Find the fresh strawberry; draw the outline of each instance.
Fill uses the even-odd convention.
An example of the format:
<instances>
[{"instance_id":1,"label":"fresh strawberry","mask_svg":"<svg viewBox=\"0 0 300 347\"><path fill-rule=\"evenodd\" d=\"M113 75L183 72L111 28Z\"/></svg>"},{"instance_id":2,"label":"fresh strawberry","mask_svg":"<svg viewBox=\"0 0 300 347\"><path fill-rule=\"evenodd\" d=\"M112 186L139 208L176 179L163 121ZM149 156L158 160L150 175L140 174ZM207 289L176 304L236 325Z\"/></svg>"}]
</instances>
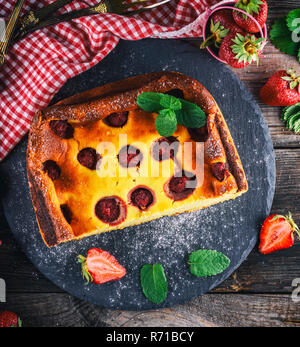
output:
<instances>
[{"instance_id":1,"label":"fresh strawberry","mask_svg":"<svg viewBox=\"0 0 300 347\"><path fill-rule=\"evenodd\" d=\"M14 313L9 311L3 311L1 312L0 313L0 327L20 327L22 326L22 322L20 318Z\"/></svg>"},{"instance_id":2,"label":"fresh strawberry","mask_svg":"<svg viewBox=\"0 0 300 347\"><path fill-rule=\"evenodd\" d=\"M288 106L296 104L300 101L300 76L296 76L294 69L290 69L286 71L281 70L272 75L267 82L260 91L260 97L262 101L266 104L270 106Z\"/></svg>"},{"instance_id":3,"label":"fresh strawberry","mask_svg":"<svg viewBox=\"0 0 300 347\"><path fill-rule=\"evenodd\" d=\"M219 57L233 67L237 68L241 68L246 66L256 61L258 63L259 59L259 55L265 44L265 40L262 38L257 38L253 35L245 33L229 33L223 41L220 47L219 53Z\"/></svg>"},{"instance_id":4,"label":"fresh strawberry","mask_svg":"<svg viewBox=\"0 0 300 347\"><path fill-rule=\"evenodd\" d=\"M211 18L213 22L213 23L217 24L219 22L221 26L222 26L226 29L227 29L231 32L241 32L243 31L235 22L233 18L232 10L221 10L214 13Z\"/></svg>"},{"instance_id":5,"label":"fresh strawberry","mask_svg":"<svg viewBox=\"0 0 300 347\"><path fill-rule=\"evenodd\" d=\"M260 240L259 251L264 254L268 254L277 250L283 249L291 247L294 243L294 237L295 231L300 238L300 231L297 225L293 221L291 213L286 216L278 215L271 215L265 220L261 229L260 236Z\"/></svg>"},{"instance_id":6,"label":"fresh strawberry","mask_svg":"<svg viewBox=\"0 0 300 347\"><path fill-rule=\"evenodd\" d=\"M237 26L233 18L231 10L221 10L214 13L211 18L210 29L210 36L201 44L200 48L205 48L208 46L215 45L218 49L222 41L227 35L230 32L242 32L241 28Z\"/></svg>"},{"instance_id":7,"label":"fresh strawberry","mask_svg":"<svg viewBox=\"0 0 300 347\"><path fill-rule=\"evenodd\" d=\"M116 259L108 252L97 248L93 248L88 251L86 258L81 255L78 256L78 260L82 265L82 276L86 279L87 283L92 282L96 284L102 284L110 281L117 280L125 276L126 272L126 269L118 263Z\"/></svg>"},{"instance_id":8,"label":"fresh strawberry","mask_svg":"<svg viewBox=\"0 0 300 347\"><path fill-rule=\"evenodd\" d=\"M264 26L267 19L268 11L268 6L266 0L239 0L234 6L246 12L256 19L262 29L263 25ZM242 28L247 32L252 33L256 33L260 31L258 27L254 21L246 15L242 13L237 11L233 11L233 17L236 24Z\"/></svg>"}]
</instances>

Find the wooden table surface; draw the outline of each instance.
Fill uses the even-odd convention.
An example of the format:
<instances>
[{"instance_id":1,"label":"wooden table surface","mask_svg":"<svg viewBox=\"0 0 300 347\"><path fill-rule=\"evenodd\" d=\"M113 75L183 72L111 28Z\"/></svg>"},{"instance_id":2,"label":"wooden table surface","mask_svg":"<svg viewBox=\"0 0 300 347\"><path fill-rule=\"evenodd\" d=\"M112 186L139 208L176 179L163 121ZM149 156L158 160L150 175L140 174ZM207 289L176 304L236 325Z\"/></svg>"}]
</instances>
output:
<instances>
[{"instance_id":1,"label":"wooden table surface","mask_svg":"<svg viewBox=\"0 0 300 347\"><path fill-rule=\"evenodd\" d=\"M3 243L0 247L0 277L6 281L7 289L7 303L0 303L0 310L6 309L14 311L20 315L25 326L94 326L161 327L237 326L300 326L300 302L294 302L291 295L293 290L292 281L298 277L300 282L300 240L292 248L276 252L267 256L259 254L256 247L236 272L216 289L186 304L170 308L143 312L133 312L104 309L77 299L58 288L44 277L29 261L18 247L10 231L0 206L0 239ZM277 169L277 183L272 212L284 214L289 211L293 212L296 221L300 226L300 136L286 130L279 117L281 108L263 106L258 97L259 90L270 74L277 70L293 67L300 73L300 66L295 58L282 54L269 43L264 51L266 56L260 63L259 68L254 64L244 69L234 70L254 95L260 105L268 124L275 148ZM300 6L299 0L268 0L269 6L268 28L279 17Z\"/></svg>"}]
</instances>

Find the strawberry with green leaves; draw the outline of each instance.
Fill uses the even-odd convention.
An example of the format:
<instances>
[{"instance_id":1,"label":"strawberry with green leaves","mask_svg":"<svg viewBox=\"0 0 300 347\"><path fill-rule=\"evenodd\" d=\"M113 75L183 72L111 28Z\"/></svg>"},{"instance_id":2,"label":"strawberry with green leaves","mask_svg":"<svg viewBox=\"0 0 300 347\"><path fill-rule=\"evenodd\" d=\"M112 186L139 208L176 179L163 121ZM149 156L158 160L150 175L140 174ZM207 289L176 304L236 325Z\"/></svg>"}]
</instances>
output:
<instances>
[{"instance_id":1,"label":"strawberry with green leaves","mask_svg":"<svg viewBox=\"0 0 300 347\"><path fill-rule=\"evenodd\" d=\"M260 91L260 97L262 101L266 104L270 106L288 106L293 105L300 102L300 76L296 76L294 69L290 69L286 71L282 70L278 71L271 76L267 82Z\"/></svg>"},{"instance_id":2,"label":"strawberry with green leaves","mask_svg":"<svg viewBox=\"0 0 300 347\"><path fill-rule=\"evenodd\" d=\"M231 66L235 68L242 68L254 62L259 62L259 56L266 42L264 38L257 38L253 35L245 33L229 33L223 41L220 47L219 53L219 57L226 62Z\"/></svg>"},{"instance_id":3,"label":"strawberry with green leaves","mask_svg":"<svg viewBox=\"0 0 300 347\"><path fill-rule=\"evenodd\" d=\"M242 32L241 28L237 26L233 18L231 10L221 10L214 13L211 18L210 27L210 34L205 41L201 44L200 48L205 48L213 45L218 48L223 40L229 32Z\"/></svg>"},{"instance_id":4,"label":"strawberry with green leaves","mask_svg":"<svg viewBox=\"0 0 300 347\"><path fill-rule=\"evenodd\" d=\"M294 243L294 236L295 232L300 238L300 232L299 228L295 223L290 212L289 212L287 216L277 215L274 214L269 216L264 222L260 234L260 240L259 249L260 253L264 254L268 254L275 251L283 249L290 248Z\"/></svg>"},{"instance_id":5,"label":"strawberry with green leaves","mask_svg":"<svg viewBox=\"0 0 300 347\"><path fill-rule=\"evenodd\" d=\"M15 313L8 311L3 311L1 312L0 313L0 327L20 327L22 326L22 322L20 318Z\"/></svg>"},{"instance_id":6,"label":"strawberry with green leaves","mask_svg":"<svg viewBox=\"0 0 300 347\"><path fill-rule=\"evenodd\" d=\"M239 0L235 5L235 7L245 11L246 12L256 19L262 29L263 25L264 26L267 19L268 11L268 6L266 0ZM247 32L252 33L256 33L260 31L260 30L256 23L249 17L247 15L237 11L233 11L233 17L236 24Z\"/></svg>"},{"instance_id":7,"label":"strawberry with green leaves","mask_svg":"<svg viewBox=\"0 0 300 347\"><path fill-rule=\"evenodd\" d=\"M118 263L114 256L113 256L108 252L97 248L93 248L88 251L87 258L79 254L78 259L82 266L82 275L86 280L86 284L92 282L96 284L102 284L107 282L116 280L120 279L125 276L126 270L123 266Z\"/></svg>"}]
</instances>

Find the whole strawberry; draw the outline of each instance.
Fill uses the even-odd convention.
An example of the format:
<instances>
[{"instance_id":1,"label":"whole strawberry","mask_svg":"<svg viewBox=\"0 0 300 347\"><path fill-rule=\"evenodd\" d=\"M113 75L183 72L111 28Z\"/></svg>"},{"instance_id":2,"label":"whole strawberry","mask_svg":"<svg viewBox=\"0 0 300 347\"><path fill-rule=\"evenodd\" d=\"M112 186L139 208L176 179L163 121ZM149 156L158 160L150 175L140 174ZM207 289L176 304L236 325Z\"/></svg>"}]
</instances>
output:
<instances>
[{"instance_id":1,"label":"whole strawberry","mask_svg":"<svg viewBox=\"0 0 300 347\"><path fill-rule=\"evenodd\" d=\"M262 88L260 91L260 97L262 101L266 104L270 106L288 106L296 104L300 101L300 76L296 76L294 69L290 69L286 71L281 70L273 74Z\"/></svg>"},{"instance_id":2,"label":"whole strawberry","mask_svg":"<svg viewBox=\"0 0 300 347\"><path fill-rule=\"evenodd\" d=\"M211 18L210 27L210 34L205 41L201 44L200 48L204 48L208 46L214 45L218 48L223 40L229 32L242 32L242 30L235 22L233 18L232 11L230 10L221 10L214 13Z\"/></svg>"},{"instance_id":3,"label":"whole strawberry","mask_svg":"<svg viewBox=\"0 0 300 347\"><path fill-rule=\"evenodd\" d=\"M285 249L291 247L294 243L294 234L297 233L300 237L300 231L298 227L293 220L290 212L287 216L277 215L271 215L265 220L261 229L260 236L259 252L263 254L267 254L278 250Z\"/></svg>"},{"instance_id":4,"label":"whole strawberry","mask_svg":"<svg viewBox=\"0 0 300 347\"><path fill-rule=\"evenodd\" d=\"M231 66L235 68L242 68L254 62L259 62L259 55L265 44L265 39L261 38L257 38L253 35L245 33L229 33L223 41L220 47L219 53L219 57L227 62Z\"/></svg>"},{"instance_id":5,"label":"whole strawberry","mask_svg":"<svg viewBox=\"0 0 300 347\"><path fill-rule=\"evenodd\" d=\"M1 311L0 314L0 327L21 327L22 325L22 323L20 319L15 313L8 311Z\"/></svg>"},{"instance_id":6,"label":"whole strawberry","mask_svg":"<svg viewBox=\"0 0 300 347\"><path fill-rule=\"evenodd\" d=\"M263 25L264 26L267 19L268 11L268 6L266 0L239 0L234 6L246 12L256 19L262 29ZM256 23L250 18L246 15L242 13L237 11L233 11L233 16L235 23L246 31L250 33L256 33L260 31L260 30Z\"/></svg>"},{"instance_id":7,"label":"whole strawberry","mask_svg":"<svg viewBox=\"0 0 300 347\"><path fill-rule=\"evenodd\" d=\"M224 9L218 11L213 14L211 19L212 19L214 23L216 23L220 22L220 24L230 31L233 32L241 32L243 31L235 22L233 18L233 15L232 10L228 10Z\"/></svg>"}]
</instances>

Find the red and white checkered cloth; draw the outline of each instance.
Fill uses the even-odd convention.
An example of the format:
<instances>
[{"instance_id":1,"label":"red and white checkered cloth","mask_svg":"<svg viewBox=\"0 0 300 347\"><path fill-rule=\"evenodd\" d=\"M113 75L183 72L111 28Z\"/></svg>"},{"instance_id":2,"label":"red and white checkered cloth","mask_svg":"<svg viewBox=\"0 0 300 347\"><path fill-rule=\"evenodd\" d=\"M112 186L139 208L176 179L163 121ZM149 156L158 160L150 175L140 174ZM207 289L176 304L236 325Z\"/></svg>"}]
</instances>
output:
<instances>
[{"instance_id":1,"label":"red and white checkered cloth","mask_svg":"<svg viewBox=\"0 0 300 347\"><path fill-rule=\"evenodd\" d=\"M117 44L120 38L127 40L137 40L148 37L163 38L200 37L204 11L221 0L173 0L168 3L151 11L143 13L131 18L110 14L101 14L78 19L35 32L26 38L10 47L6 63L0 69L0 162L6 156L28 131L32 117L38 110L47 106L52 98L68 79L92 67L104 58ZM58 13L67 12L96 4L97 0L75 1L61 9ZM0 17L8 18L17 0L6 0L0 2ZM26 0L23 11L43 7L54 0Z\"/></svg>"}]
</instances>

